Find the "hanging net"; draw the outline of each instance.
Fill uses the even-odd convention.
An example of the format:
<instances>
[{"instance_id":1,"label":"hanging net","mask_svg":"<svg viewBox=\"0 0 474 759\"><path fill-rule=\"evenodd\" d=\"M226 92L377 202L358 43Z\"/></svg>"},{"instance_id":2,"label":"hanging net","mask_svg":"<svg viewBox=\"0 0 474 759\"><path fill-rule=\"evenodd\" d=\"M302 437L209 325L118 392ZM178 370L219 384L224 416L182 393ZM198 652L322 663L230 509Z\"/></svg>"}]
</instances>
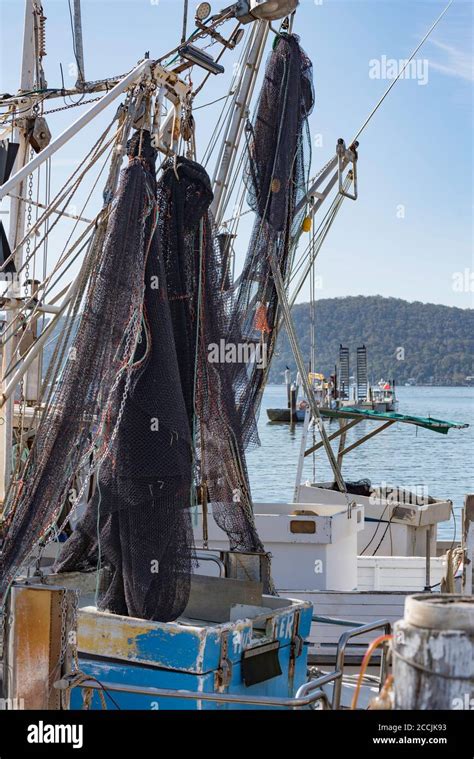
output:
<instances>
[{"instance_id":1,"label":"hanging net","mask_svg":"<svg viewBox=\"0 0 474 759\"><path fill-rule=\"evenodd\" d=\"M143 277L152 213L155 208L153 178L141 160L134 159L123 173L120 188L110 214L106 213L92 241L79 277L77 289L67 316L64 339L60 341L64 352L74 324L79 323L60 377L51 387L30 454L19 485L10 492L1 558L1 576L0 589L2 596L24 561L28 558L36 542L57 518L66 500L73 476L83 461L94 455L99 459L105 451L106 442L102 443L107 424L113 426L116 416L114 387L129 375L129 367L135 352L142 319L144 282Z\"/></svg>"},{"instance_id":2,"label":"hanging net","mask_svg":"<svg viewBox=\"0 0 474 759\"><path fill-rule=\"evenodd\" d=\"M60 376L52 389L19 487L12 491L1 561L3 594L38 540L58 518L76 472L87 466L95 484L84 514L60 554L57 571L83 570L107 567L109 580L98 607L122 614L162 621L176 619L185 609L189 596L193 557L192 507L197 501L210 506L216 522L227 533L232 551L265 552L255 527L245 456L246 447L258 441L256 417L276 337L277 297L271 274L271 260L277 261L284 280L291 264L291 240L302 220L293 210L305 190L307 163L307 116L312 106L311 66L294 36L281 35L270 56L254 123L247 129L248 149L246 172L250 203L257 217L239 286L231 284L227 241L216 235L208 210L213 197L208 176L199 164L184 158L166 159L158 184L155 179L155 155L148 131L137 132L128 144L129 164L124 170L108 221L99 227L87 254L62 345L71 345ZM268 573L264 589L273 590Z\"/></svg>"},{"instance_id":3,"label":"hanging net","mask_svg":"<svg viewBox=\"0 0 474 759\"><path fill-rule=\"evenodd\" d=\"M308 118L314 103L311 63L301 48L297 36L282 34L276 40L268 61L253 123L246 126L247 156L244 174L248 190L248 203L255 213L254 226L238 287L234 316L247 340L258 345L262 362L248 365L245 380L241 382L237 395L238 405L242 407L244 440L244 446L259 443L255 423L277 336L278 314L278 298L272 274L272 260L280 270L284 283L291 268L292 261L293 239L301 227L304 215L304 206L298 214L294 209L307 191L310 159L310 142Z\"/></svg>"}]
</instances>

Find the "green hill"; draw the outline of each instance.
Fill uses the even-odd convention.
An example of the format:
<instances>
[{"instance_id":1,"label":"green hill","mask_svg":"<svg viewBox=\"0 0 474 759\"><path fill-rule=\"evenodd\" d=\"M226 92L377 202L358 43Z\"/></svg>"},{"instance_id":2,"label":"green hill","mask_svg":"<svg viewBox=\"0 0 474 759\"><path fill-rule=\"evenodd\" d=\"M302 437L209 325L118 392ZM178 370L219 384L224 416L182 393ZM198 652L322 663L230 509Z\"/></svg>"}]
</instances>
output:
<instances>
[{"instance_id":1,"label":"green hill","mask_svg":"<svg viewBox=\"0 0 474 759\"><path fill-rule=\"evenodd\" d=\"M355 349L363 344L367 345L369 378L373 382L382 377L403 383L412 378L416 384L457 385L467 384L466 377L473 375L474 331L474 310L417 302L410 303L400 299L377 296L358 296L319 300L316 305L316 344L317 370L327 375L331 374L337 361L340 342L351 350L351 373L355 373ZM281 382L286 364L295 371L295 364L285 330L278 339L270 373L270 382ZM292 311L296 330L305 360L309 361L310 349L310 308L308 303L296 304Z\"/></svg>"}]
</instances>

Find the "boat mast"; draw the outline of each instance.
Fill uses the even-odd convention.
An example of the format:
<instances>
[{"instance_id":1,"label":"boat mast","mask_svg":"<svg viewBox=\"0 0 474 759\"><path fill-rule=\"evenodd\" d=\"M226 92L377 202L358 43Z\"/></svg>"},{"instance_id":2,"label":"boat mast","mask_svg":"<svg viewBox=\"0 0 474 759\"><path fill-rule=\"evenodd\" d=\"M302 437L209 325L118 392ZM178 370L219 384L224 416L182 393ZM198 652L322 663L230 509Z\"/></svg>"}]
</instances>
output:
<instances>
[{"instance_id":1,"label":"boat mast","mask_svg":"<svg viewBox=\"0 0 474 759\"><path fill-rule=\"evenodd\" d=\"M30 92L34 87L35 55L34 28L34 0L25 0L24 30L20 79L20 92ZM3 503L7 484L10 478L11 468L11 450L13 430L14 398L13 393L4 405L4 423L0 425L0 502ZM23 238L25 230L26 190L25 184L23 180L17 189L16 197L10 198L9 246L12 251ZM16 317L15 299L20 296L20 281L14 277L8 294L13 306L7 309L5 329L2 336L3 348L3 378L13 358L13 339L7 340L10 325ZM27 130L16 124L14 129L13 140L19 144L16 165L17 169L23 168L28 161L29 145ZM14 256L15 271L20 271L23 261L23 249L20 245ZM4 379L1 386L2 394L6 383ZM26 115L31 115L32 109Z\"/></svg>"},{"instance_id":2,"label":"boat mast","mask_svg":"<svg viewBox=\"0 0 474 759\"><path fill-rule=\"evenodd\" d=\"M81 89L85 83L85 76L82 32L81 9L81 0L74 0L73 22L74 42L74 53L78 70L78 76L76 84L77 89Z\"/></svg>"},{"instance_id":3,"label":"boat mast","mask_svg":"<svg viewBox=\"0 0 474 759\"><path fill-rule=\"evenodd\" d=\"M262 20L257 20L253 24L249 56L243 65L243 69L233 99L233 106L230 112L219 154L213 180L214 199L210 209L217 227L222 221L229 195L229 182L237 154L245 122L248 116L249 107L256 82L269 30L269 23Z\"/></svg>"}]
</instances>

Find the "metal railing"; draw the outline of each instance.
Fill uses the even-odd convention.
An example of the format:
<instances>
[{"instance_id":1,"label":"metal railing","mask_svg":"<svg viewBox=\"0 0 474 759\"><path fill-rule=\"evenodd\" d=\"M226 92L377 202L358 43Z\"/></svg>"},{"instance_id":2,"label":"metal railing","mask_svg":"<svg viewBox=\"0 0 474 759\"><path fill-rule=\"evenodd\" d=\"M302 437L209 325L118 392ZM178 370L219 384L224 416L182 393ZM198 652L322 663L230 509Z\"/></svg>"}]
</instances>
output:
<instances>
[{"instance_id":1,"label":"metal railing","mask_svg":"<svg viewBox=\"0 0 474 759\"><path fill-rule=\"evenodd\" d=\"M314 622L351 626L352 627L340 636L337 646L335 668L334 670L302 685L296 693L296 698L306 696L311 693L315 682L320 686L333 682L332 710L336 710L340 708L343 681L345 653L348 644L351 639L360 635L383 628L385 634L391 634L391 623L385 619L366 624L342 619L313 615L312 620ZM385 680L387 673L387 655L386 650L384 646L381 655L379 683L379 692Z\"/></svg>"},{"instance_id":2,"label":"metal railing","mask_svg":"<svg viewBox=\"0 0 474 759\"><path fill-rule=\"evenodd\" d=\"M208 554L203 551L196 550L194 553L192 558L197 560L198 562L205 561L209 561L215 563L219 568L219 577L226 577L226 571L225 564L219 556L210 553Z\"/></svg>"},{"instance_id":3,"label":"metal railing","mask_svg":"<svg viewBox=\"0 0 474 759\"><path fill-rule=\"evenodd\" d=\"M339 639L337 647L336 660L336 670L341 672L341 677L335 680L333 692L332 705L332 709L339 709L343 684L342 675L344 668L344 662L347 645L351 639L360 635L377 630L383 629L385 634L391 634L391 623L386 619L382 619L371 623L360 625L343 633ZM382 650L380 665L379 686L379 692L385 680L387 673L387 655L386 646Z\"/></svg>"},{"instance_id":4,"label":"metal railing","mask_svg":"<svg viewBox=\"0 0 474 759\"><path fill-rule=\"evenodd\" d=\"M108 691L147 696L153 698L169 698L255 706L294 709L308 707L321 701L324 709L340 709L344 670L344 662L347 645L352 638L381 629L388 635L391 631L390 621L383 619L368 624L314 615L312 621L353 626L340 636L337 647L335 670L319 676L303 684L297 691L294 697L277 697L169 689L98 681L94 679L79 679L76 674L65 676L54 684L55 689L68 690L77 687L101 691L106 695ZM387 672L387 654L384 646L382 652L380 666L379 691L385 681ZM321 687L333 682L332 704Z\"/></svg>"},{"instance_id":5,"label":"metal railing","mask_svg":"<svg viewBox=\"0 0 474 759\"><path fill-rule=\"evenodd\" d=\"M296 709L306 707L319 701L323 703L325 709L330 709L329 699L319 685L329 681L326 675L305 684L311 686L307 692L300 695L301 687L294 697L273 697L212 692L194 691L159 688L97 681L93 679L81 680L74 684L75 675L70 675L55 683L54 687L60 690L67 690L76 687L102 691L105 695L109 692L116 692L147 696L153 698L168 698L236 704L251 706L259 706Z\"/></svg>"}]
</instances>

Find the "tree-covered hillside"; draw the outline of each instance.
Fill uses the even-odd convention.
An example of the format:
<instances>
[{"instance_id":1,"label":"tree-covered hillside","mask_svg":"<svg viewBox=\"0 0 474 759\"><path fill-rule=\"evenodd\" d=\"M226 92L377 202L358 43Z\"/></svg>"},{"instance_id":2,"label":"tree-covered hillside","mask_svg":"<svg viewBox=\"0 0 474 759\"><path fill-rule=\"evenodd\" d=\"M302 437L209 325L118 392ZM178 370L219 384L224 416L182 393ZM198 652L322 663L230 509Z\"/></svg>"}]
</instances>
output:
<instances>
[{"instance_id":1,"label":"tree-covered hillside","mask_svg":"<svg viewBox=\"0 0 474 759\"><path fill-rule=\"evenodd\" d=\"M434 304L412 303L399 299L376 296L359 296L320 300L316 305L316 344L317 370L327 375L332 372L337 361L340 342L351 350L351 373L354 373L356 348L363 344L367 345L369 378L374 382L382 377L403 383L412 378L418 384L457 385L466 384L466 377L473 376L474 311ZM270 382L281 382L286 364L294 371L295 365L286 334L282 332L278 341L270 373ZM303 355L308 361L310 353L310 306L306 303L294 305L293 316Z\"/></svg>"}]
</instances>

